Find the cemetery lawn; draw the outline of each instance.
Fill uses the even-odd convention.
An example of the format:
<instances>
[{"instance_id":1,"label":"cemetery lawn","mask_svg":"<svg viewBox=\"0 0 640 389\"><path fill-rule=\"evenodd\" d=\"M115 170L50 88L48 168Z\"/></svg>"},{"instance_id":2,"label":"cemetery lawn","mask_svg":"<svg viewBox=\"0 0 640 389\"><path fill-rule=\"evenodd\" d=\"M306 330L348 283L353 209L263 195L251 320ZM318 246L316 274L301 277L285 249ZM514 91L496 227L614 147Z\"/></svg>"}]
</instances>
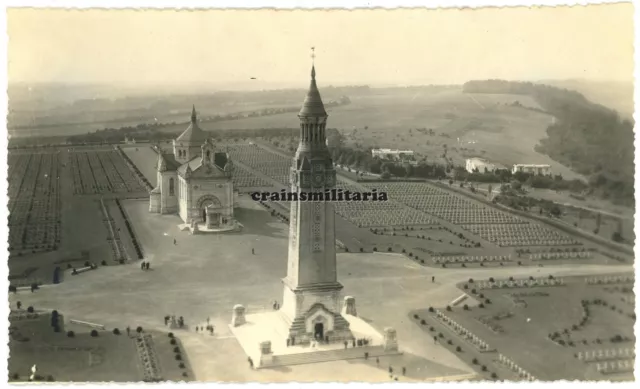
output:
<instances>
[{"instance_id":1,"label":"cemetery lawn","mask_svg":"<svg viewBox=\"0 0 640 389\"><path fill-rule=\"evenodd\" d=\"M629 302L632 297L630 285L587 285L582 277L573 277L566 280L566 286L504 289L485 289L480 292L492 302L481 309L471 299L464 302L470 306L470 310L464 310L462 303L448 312L441 307L435 306L448 316L506 356L540 380L629 380L634 378L630 373L603 375L596 371L596 363L580 361L574 356L579 352L634 347L635 339L633 332L633 305ZM583 313L582 300L589 300L589 317L584 327L572 327L580 323ZM548 335L559 332L565 345L561 345L551 340ZM482 317L502 328L493 330L478 321ZM427 310L416 312L421 317L432 317L431 322L437 322ZM612 338L619 334L624 341L616 341ZM602 300L605 304L593 304L594 300ZM497 315L509 316L500 319Z\"/></svg>"}]
</instances>

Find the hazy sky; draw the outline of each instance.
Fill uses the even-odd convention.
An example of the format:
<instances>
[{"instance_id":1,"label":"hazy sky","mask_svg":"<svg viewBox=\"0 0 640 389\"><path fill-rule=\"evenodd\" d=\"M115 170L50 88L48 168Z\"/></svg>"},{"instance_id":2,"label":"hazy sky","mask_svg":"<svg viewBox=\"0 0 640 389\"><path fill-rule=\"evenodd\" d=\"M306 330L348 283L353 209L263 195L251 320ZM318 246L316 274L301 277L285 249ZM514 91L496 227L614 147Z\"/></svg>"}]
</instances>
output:
<instances>
[{"instance_id":1,"label":"hazy sky","mask_svg":"<svg viewBox=\"0 0 640 389\"><path fill-rule=\"evenodd\" d=\"M250 77L258 77L257 83L275 83L298 84L309 77L310 46L316 46L318 78L322 84L361 84L461 83L471 79L495 78L514 79L544 79L583 78L605 80L631 81L633 73L633 9L631 3L566 7L447 10L261 11L66 10L8 9L9 57L9 81L123 83L144 85L199 82L218 83L246 82Z\"/></svg>"}]
</instances>

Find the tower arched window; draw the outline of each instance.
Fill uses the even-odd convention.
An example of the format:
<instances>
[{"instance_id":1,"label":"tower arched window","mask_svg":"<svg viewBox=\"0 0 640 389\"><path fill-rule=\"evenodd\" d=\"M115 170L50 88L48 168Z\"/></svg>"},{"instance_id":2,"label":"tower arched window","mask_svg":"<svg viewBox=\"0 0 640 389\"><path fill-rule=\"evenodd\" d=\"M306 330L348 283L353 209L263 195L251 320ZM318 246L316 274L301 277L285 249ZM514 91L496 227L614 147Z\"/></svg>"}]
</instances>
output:
<instances>
[{"instance_id":1,"label":"tower arched window","mask_svg":"<svg viewBox=\"0 0 640 389\"><path fill-rule=\"evenodd\" d=\"M174 179L172 178L170 178L169 183L169 194L170 196L174 196Z\"/></svg>"},{"instance_id":2,"label":"tower arched window","mask_svg":"<svg viewBox=\"0 0 640 389\"><path fill-rule=\"evenodd\" d=\"M211 161L211 154L210 150L207 150L206 153L206 159L207 161Z\"/></svg>"}]
</instances>

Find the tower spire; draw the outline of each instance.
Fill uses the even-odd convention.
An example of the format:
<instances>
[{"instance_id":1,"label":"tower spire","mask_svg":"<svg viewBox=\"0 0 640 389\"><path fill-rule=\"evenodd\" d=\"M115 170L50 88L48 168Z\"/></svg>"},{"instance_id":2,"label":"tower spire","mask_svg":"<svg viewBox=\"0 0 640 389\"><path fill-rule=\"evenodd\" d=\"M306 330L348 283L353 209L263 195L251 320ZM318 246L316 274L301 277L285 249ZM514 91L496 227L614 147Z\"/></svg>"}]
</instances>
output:
<instances>
[{"instance_id":1,"label":"tower spire","mask_svg":"<svg viewBox=\"0 0 640 389\"><path fill-rule=\"evenodd\" d=\"M195 106L194 104L192 108L191 121L192 123L196 123L197 119L196 110L195 111Z\"/></svg>"},{"instance_id":2,"label":"tower spire","mask_svg":"<svg viewBox=\"0 0 640 389\"><path fill-rule=\"evenodd\" d=\"M312 80L315 80L315 47L311 47L312 52L311 56L312 60L312 67L311 76Z\"/></svg>"}]
</instances>

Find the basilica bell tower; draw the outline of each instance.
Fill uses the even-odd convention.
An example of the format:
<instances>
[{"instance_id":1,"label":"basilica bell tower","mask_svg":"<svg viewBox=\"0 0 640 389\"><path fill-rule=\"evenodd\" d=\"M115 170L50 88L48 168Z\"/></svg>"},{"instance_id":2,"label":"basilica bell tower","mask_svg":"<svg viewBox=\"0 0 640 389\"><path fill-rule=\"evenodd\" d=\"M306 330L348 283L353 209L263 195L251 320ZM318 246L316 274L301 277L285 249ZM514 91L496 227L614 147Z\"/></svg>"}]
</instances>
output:
<instances>
[{"instance_id":1,"label":"basilica bell tower","mask_svg":"<svg viewBox=\"0 0 640 389\"><path fill-rule=\"evenodd\" d=\"M333 203L325 201L293 201L291 205L287 275L283 280L284 288L283 304L280 311L288 331L288 335L297 344L315 340L334 342L352 338L349 324L341 315L341 291L343 287L338 281L336 262L335 213ZM315 66L312 66L310 87L298 116L300 121L300 141L290 171L291 192L323 192L335 188L336 182L336 174L330 154L326 144L326 128L327 116L316 82Z\"/></svg>"}]
</instances>

